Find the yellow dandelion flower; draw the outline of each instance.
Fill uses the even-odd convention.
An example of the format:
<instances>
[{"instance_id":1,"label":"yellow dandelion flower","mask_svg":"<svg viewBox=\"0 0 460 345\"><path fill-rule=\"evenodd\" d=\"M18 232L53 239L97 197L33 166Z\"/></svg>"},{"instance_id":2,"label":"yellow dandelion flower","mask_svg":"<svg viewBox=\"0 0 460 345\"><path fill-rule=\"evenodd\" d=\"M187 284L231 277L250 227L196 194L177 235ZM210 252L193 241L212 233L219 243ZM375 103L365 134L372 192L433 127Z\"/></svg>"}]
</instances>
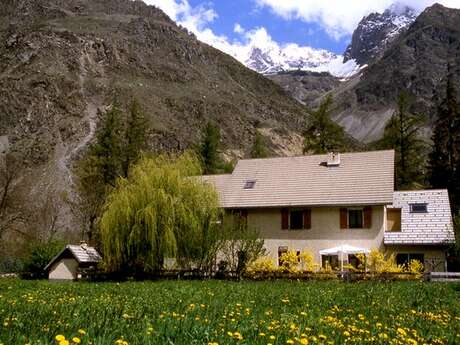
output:
<instances>
[{"instance_id":1,"label":"yellow dandelion flower","mask_svg":"<svg viewBox=\"0 0 460 345\"><path fill-rule=\"evenodd\" d=\"M286 342L286 344L294 344L294 341L292 339L288 339Z\"/></svg>"},{"instance_id":2,"label":"yellow dandelion flower","mask_svg":"<svg viewBox=\"0 0 460 345\"><path fill-rule=\"evenodd\" d=\"M407 334L405 330L401 328L398 328L397 331L398 334L402 336L406 336Z\"/></svg>"},{"instance_id":3,"label":"yellow dandelion flower","mask_svg":"<svg viewBox=\"0 0 460 345\"><path fill-rule=\"evenodd\" d=\"M309 343L307 338L301 338L300 340L300 344L304 345L308 345Z\"/></svg>"},{"instance_id":4,"label":"yellow dandelion flower","mask_svg":"<svg viewBox=\"0 0 460 345\"><path fill-rule=\"evenodd\" d=\"M79 328L78 333L83 336L84 335L86 335L86 331L82 329L80 329Z\"/></svg>"},{"instance_id":5,"label":"yellow dandelion flower","mask_svg":"<svg viewBox=\"0 0 460 345\"><path fill-rule=\"evenodd\" d=\"M59 343L59 345L70 345L69 341L64 339L65 340L61 340Z\"/></svg>"},{"instance_id":6,"label":"yellow dandelion flower","mask_svg":"<svg viewBox=\"0 0 460 345\"><path fill-rule=\"evenodd\" d=\"M351 334L347 331L344 331L343 334L344 336L349 337L350 335Z\"/></svg>"},{"instance_id":7,"label":"yellow dandelion flower","mask_svg":"<svg viewBox=\"0 0 460 345\"><path fill-rule=\"evenodd\" d=\"M327 337L325 335L321 334L317 336L319 337L318 338L323 341L327 339Z\"/></svg>"},{"instance_id":8,"label":"yellow dandelion flower","mask_svg":"<svg viewBox=\"0 0 460 345\"><path fill-rule=\"evenodd\" d=\"M81 342L80 338L76 337L73 337L72 340L72 342L76 344L80 344Z\"/></svg>"},{"instance_id":9,"label":"yellow dandelion flower","mask_svg":"<svg viewBox=\"0 0 460 345\"><path fill-rule=\"evenodd\" d=\"M65 336L63 335L59 335L61 334L57 335L56 335L55 339L57 342L61 342L61 341L65 340Z\"/></svg>"}]
</instances>

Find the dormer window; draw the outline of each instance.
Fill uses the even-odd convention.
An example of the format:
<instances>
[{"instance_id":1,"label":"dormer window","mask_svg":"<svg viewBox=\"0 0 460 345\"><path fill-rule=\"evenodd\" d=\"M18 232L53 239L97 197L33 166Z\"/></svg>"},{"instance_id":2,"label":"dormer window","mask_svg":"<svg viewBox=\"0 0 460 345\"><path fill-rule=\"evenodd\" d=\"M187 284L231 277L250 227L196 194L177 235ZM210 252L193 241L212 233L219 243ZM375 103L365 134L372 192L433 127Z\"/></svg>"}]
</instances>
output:
<instances>
[{"instance_id":1,"label":"dormer window","mask_svg":"<svg viewBox=\"0 0 460 345\"><path fill-rule=\"evenodd\" d=\"M245 182L244 189L254 189L256 182L255 180L248 180Z\"/></svg>"},{"instance_id":2,"label":"dormer window","mask_svg":"<svg viewBox=\"0 0 460 345\"><path fill-rule=\"evenodd\" d=\"M425 203L418 203L414 204L410 204L410 212L413 213L428 213L427 206L427 204Z\"/></svg>"}]
</instances>

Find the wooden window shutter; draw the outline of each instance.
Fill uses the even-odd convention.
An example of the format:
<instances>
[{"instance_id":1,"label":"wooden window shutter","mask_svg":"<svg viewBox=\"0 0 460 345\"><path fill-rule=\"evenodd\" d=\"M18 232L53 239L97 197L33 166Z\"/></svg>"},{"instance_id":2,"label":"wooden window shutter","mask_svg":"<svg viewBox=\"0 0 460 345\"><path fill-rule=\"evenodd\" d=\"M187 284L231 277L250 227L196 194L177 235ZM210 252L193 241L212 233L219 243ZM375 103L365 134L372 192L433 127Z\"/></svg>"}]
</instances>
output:
<instances>
[{"instance_id":1,"label":"wooden window shutter","mask_svg":"<svg viewBox=\"0 0 460 345\"><path fill-rule=\"evenodd\" d=\"M303 212L303 228L306 229L311 229L311 209L305 209Z\"/></svg>"},{"instance_id":2,"label":"wooden window shutter","mask_svg":"<svg viewBox=\"0 0 460 345\"><path fill-rule=\"evenodd\" d=\"M347 229L348 227L348 212L347 208L341 208L340 211L340 228L343 229Z\"/></svg>"},{"instance_id":3,"label":"wooden window shutter","mask_svg":"<svg viewBox=\"0 0 460 345\"><path fill-rule=\"evenodd\" d=\"M363 211L364 215L364 228L371 228L372 226L372 207L368 206L369 207L365 207Z\"/></svg>"},{"instance_id":4,"label":"wooden window shutter","mask_svg":"<svg viewBox=\"0 0 460 345\"><path fill-rule=\"evenodd\" d=\"M281 229L284 230L288 230L289 228L289 210L285 209L282 209L281 212Z\"/></svg>"}]
</instances>

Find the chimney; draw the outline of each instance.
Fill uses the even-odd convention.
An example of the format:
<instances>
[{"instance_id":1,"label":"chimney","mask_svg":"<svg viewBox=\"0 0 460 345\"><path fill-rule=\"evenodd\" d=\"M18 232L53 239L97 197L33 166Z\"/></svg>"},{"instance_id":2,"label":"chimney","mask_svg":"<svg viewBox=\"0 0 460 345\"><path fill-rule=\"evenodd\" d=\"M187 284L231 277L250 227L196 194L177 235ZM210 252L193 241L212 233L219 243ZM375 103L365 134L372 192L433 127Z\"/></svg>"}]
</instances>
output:
<instances>
[{"instance_id":1,"label":"chimney","mask_svg":"<svg viewBox=\"0 0 460 345\"><path fill-rule=\"evenodd\" d=\"M328 152L327 166L329 167L333 167L340 166L340 153L336 152L330 152L329 154Z\"/></svg>"}]
</instances>

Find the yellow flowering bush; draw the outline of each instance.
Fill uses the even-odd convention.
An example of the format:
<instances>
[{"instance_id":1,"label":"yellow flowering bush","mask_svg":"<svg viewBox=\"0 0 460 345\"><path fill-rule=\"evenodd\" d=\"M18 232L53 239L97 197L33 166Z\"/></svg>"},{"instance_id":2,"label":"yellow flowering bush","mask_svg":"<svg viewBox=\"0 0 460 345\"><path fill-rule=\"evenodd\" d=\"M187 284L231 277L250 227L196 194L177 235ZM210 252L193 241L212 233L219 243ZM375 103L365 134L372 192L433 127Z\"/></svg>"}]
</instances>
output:
<instances>
[{"instance_id":1,"label":"yellow flowering bush","mask_svg":"<svg viewBox=\"0 0 460 345\"><path fill-rule=\"evenodd\" d=\"M282 254L280 258L281 264L280 270L283 272L294 273L298 272L299 270L300 262L300 258L296 251L292 250L291 250Z\"/></svg>"},{"instance_id":2,"label":"yellow flowering bush","mask_svg":"<svg viewBox=\"0 0 460 345\"><path fill-rule=\"evenodd\" d=\"M257 259L248 266L247 270L250 272L271 272L276 271L277 268L275 264L275 260L273 258L266 256L264 256Z\"/></svg>"},{"instance_id":3,"label":"yellow flowering bush","mask_svg":"<svg viewBox=\"0 0 460 345\"><path fill-rule=\"evenodd\" d=\"M410 260L410 261L407 266L407 271L414 274L422 274L424 271L424 266L420 261L416 260Z\"/></svg>"},{"instance_id":4,"label":"yellow flowering bush","mask_svg":"<svg viewBox=\"0 0 460 345\"><path fill-rule=\"evenodd\" d=\"M305 250L301 252L300 256L301 268L303 271L310 272L314 272L318 270L319 265L315 262L313 253L309 250Z\"/></svg>"}]
</instances>

